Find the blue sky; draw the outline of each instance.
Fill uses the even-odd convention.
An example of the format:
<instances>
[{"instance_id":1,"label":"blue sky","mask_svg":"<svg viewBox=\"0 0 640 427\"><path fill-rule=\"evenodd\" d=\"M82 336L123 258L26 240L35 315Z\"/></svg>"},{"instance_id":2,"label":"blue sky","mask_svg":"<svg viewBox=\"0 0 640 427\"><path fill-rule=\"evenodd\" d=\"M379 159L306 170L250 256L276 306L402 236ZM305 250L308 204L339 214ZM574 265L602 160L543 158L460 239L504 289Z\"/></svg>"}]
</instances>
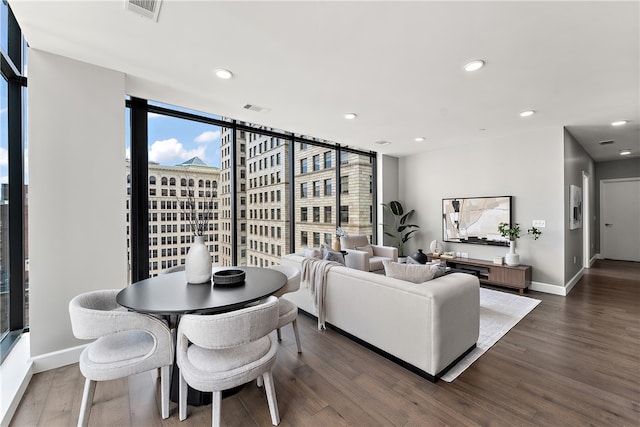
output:
<instances>
[{"instance_id":1,"label":"blue sky","mask_svg":"<svg viewBox=\"0 0 640 427\"><path fill-rule=\"evenodd\" d=\"M149 160L164 165L176 165L196 156L201 158L207 165L220 167L220 146L221 128L217 126L161 115L150 113L148 122L149 144ZM127 113L127 158L129 158L129 118Z\"/></svg>"}]
</instances>

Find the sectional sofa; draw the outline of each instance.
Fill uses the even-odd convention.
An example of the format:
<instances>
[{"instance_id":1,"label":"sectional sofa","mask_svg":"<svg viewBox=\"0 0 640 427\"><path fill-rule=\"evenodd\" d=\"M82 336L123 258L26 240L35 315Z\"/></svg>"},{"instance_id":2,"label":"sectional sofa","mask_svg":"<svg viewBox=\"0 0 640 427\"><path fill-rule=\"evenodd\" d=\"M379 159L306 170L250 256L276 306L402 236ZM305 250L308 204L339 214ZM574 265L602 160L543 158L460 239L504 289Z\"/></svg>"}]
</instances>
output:
<instances>
[{"instance_id":1,"label":"sectional sofa","mask_svg":"<svg viewBox=\"0 0 640 427\"><path fill-rule=\"evenodd\" d=\"M333 266L326 275L325 317L328 325L396 362L430 380L435 381L460 359L475 347L479 333L479 282L477 277L461 273L453 273L422 283L413 283L373 273L356 270L341 266ZM297 292L285 294L284 298L298 305L301 310L313 316L319 316L310 289L303 284ZM282 257L281 263L298 266L301 270L304 256L289 254Z\"/></svg>"}]
</instances>

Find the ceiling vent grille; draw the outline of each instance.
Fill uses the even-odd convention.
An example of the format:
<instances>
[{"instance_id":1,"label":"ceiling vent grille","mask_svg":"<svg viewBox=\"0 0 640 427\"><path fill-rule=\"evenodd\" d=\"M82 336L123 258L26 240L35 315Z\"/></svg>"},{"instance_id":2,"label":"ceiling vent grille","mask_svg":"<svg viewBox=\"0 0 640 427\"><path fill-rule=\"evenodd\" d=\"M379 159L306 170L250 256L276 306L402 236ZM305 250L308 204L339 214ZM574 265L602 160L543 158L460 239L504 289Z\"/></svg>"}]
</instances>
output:
<instances>
[{"instance_id":1,"label":"ceiling vent grille","mask_svg":"<svg viewBox=\"0 0 640 427\"><path fill-rule=\"evenodd\" d=\"M262 113L266 113L270 111L270 109L263 107L258 106L253 104L246 104L242 107L245 109L256 112Z\"/></svg>"},{"instance_id":2,"label":"ceiling vent grille","mask_svg":"<svg viewBox=\"0 0 640 427\"><path fill-rule=\"evenodd\" d=\"M125 0L125 9L152 20L157 22L161 3L161 0Z\"/></svg>"},{"instance_id":3,"label":"ceiling vent grille","mask_svg":"<svg viewBox=\"0 0 640 427\"><path fill-rule=\"evenodd\" d=\"M599 145L609 145L614 143L616 141L612 140L603 140L605 141L601 141L600 140Z\"/></svg>"}]
</instances>

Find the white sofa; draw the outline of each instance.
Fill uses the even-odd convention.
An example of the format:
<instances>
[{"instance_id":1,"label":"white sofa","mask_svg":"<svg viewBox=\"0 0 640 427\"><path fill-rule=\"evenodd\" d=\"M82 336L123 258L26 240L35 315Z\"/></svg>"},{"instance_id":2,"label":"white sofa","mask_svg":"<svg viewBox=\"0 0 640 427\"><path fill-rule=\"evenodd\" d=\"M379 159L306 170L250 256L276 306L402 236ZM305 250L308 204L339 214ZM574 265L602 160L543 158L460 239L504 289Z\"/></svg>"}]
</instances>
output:
<instances>
[{"instance_id":1,"label":"white sofa","mask_svg":"<svg viewBox=\"0 0 640 427\"><path fill-rule=\"evenodd\" d=\"M326 285L325 312L327 323L379 351L396 362L430 380L435 381L468 352L475 347L479 333L479 282L477 277L468 274L454 273L437 278L425 283L416 284L378 274L337 266L328 271ZM309 289L303 283L298 291L284 296L305 312L318 316ZM302 268L303 256L290 254L282 257L281 262Z\"/></svg>"}]
</instances>

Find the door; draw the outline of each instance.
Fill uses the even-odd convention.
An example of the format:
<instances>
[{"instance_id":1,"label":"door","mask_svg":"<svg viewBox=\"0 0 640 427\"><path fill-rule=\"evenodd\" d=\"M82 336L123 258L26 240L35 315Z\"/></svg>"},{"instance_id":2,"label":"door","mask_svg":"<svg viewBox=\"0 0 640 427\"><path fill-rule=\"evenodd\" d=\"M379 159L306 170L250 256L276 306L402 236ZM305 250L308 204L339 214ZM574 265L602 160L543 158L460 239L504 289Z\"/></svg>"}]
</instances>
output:
<instances>
[{"instance_id":1,"label":"door","mask_svg":"<svg viewBox=\"0 0 640 427\"><path fill-rule=\"evenodd\" d=\"M640 178L612 180L601 180L600 210L601 214L601 251L603 256L609 259L633 261L640 261Z\"/></svg>"}]
</instances>

